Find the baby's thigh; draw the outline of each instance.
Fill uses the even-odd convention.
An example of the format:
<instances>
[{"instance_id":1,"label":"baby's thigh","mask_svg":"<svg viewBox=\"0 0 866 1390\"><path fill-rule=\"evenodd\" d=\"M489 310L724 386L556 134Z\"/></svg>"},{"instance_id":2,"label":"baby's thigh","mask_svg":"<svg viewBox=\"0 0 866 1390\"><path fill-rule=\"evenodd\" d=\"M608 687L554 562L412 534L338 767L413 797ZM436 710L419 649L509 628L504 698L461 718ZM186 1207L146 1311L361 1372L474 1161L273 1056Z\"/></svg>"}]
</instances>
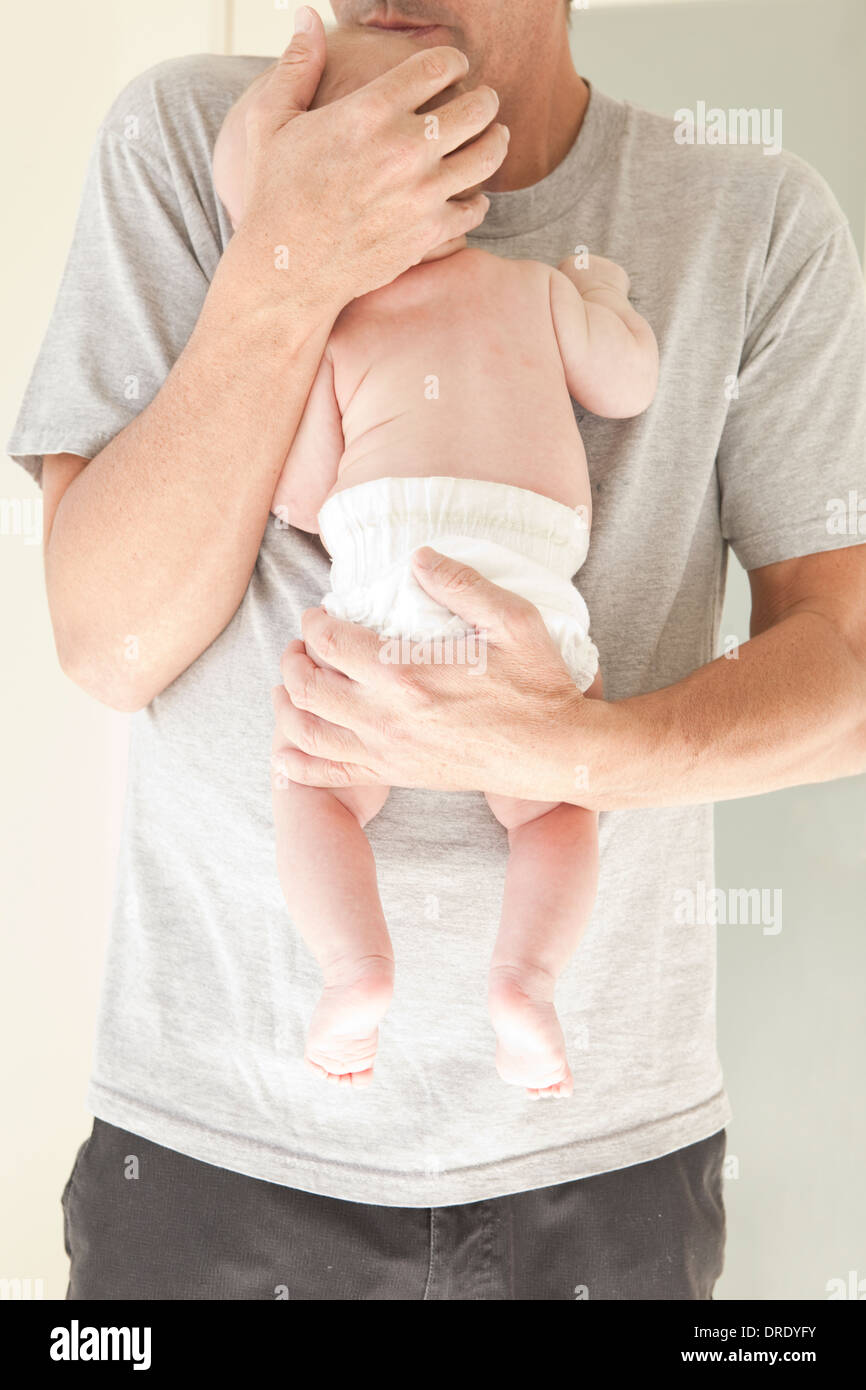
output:
<instances>
[{"instance_id":1,"label":"baby's thigh","mask_svg":"<svg viewBox=\"0 0 866 1390\"><path fill-rule=\"evenodd\" d=\"M306 828L335 813L337 805L346 808L356 819L362 829L374 818L385 804L390 788L386 786L368 785L345 788L331 788L310 786L293 781L281 771L278 760L272 765L272 781L275 806L280 824L286 825L288 816L294 824L300 823ZM277 730L272 745L272 756L281 753L287 746L284 736Z\"/></svg>"},{"instance_id":2,"label":"baby's thigh","mask_svg":"<svg viewBox=\"0 0 866 1390\"><path fill-rule=\"evenodd\" d=\"M489 806L497 820L509 831L514 830L549 813L563 803L539 802L491 794L485 794Z\"/></svg>"}]
</instances>

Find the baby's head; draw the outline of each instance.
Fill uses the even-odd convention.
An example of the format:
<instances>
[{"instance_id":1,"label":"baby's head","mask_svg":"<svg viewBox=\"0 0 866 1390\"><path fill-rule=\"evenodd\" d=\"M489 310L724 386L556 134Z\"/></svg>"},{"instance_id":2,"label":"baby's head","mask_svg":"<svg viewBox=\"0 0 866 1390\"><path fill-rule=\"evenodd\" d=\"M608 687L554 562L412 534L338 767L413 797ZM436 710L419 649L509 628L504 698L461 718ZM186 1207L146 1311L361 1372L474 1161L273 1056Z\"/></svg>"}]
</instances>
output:
<instances>
[{"instance_id":1,"label":"baby's head","mask_svg":"<svg viewBox=\"0 0 866 1390\"><path fill-rule=\"evenodd\" d=\"M310 109L317 109L332 103L359 89L398 65L418 50L418 45L405 33L371 29L335 29L327 31L327 57L325 67Z\"/></svg>"},{"instance_id":2,"label":"baby's head","mask_svg":"<svg viewBox=\"0 0 866 1390\"><path fill-rule=\"evenodd\" d=\"M310 109L316 109L336 101L359 89L392 69L420 50L418 44L405 32L370 29L347 29L335 28L327 32L327 58L325 68ZM420 109L424 111L433 110L464 88L464 82L458 82Z\"/></svg>"},{"instance_id":3,"label":"baby's head","mask_svg":"<svg viewBox=\"0 0 866 1390\"><path fill-rule=\"evenodd\" d=\"M315 110L344 98L392 69L420 50L418 44L405 33L368 29L347 29L335 28L327 32L327 61L310 109ZM214 173L218 192L229 213L233 226L237 226L241 215L243 192L244 139L241 103L232 109L221 130L214 157ZM465 89L466 85L462 79L438 94L420 109L421 113L431 112ZM471 189L461 196L469 196L477 190ZM436 258L435 249L425 259Z\"/></svg>"}]
</instances>

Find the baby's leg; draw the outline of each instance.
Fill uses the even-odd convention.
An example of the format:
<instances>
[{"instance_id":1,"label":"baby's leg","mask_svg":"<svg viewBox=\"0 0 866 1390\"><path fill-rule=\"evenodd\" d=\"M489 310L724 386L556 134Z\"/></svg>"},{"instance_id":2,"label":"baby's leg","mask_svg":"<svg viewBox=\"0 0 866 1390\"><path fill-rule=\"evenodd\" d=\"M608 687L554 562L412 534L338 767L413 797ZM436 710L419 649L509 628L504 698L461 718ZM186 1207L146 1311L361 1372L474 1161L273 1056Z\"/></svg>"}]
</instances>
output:
<instances>
[{"instance_id":1,"label":"baby's leg","mask_svg":"<svg viewBox=\"0 0 866 1390\"><path fill-rule=\"evenodd\" d=\"M300 785L275 774L272 782L279 879L293 921L322 969L325 984L308 1029L305 1058L309 1065L328 1080L363 1085L370 1083L378 1038L378 1025L390 1002L393 990L394 958L377 887L374 858L363 827L382 808L389 789L375 786L336 791Z\"/></svg>"},{"instance_id":2,"label":"baby's leg","mask_svg":"<svg viewBox=\"0 0 866 1390\"><path fill-rule=\"evenodd\" d=\"M509 853L501 921L490 969L488 997L490 1015L497 1037L497 1068L504 1081L526 1087L533 1098L571 1095L572 1083L563 1034L553 1003L556 980L573 955L592 910L598 879L597 813L566 803L540 803L487 795L492 811L509 832ZM601 695L601 680L599 675L586 695Z\"/></svg>"},{"instance_id":3,"label":"baby's leg","mask_svg":"<svg viewBox=\"0 0 866 1390\"><path fill-rule=\"evenodd\" d=\"M501 921L490 969L488 999L491 1018L497 1037L497 1068L504 1081L525 1086L533 1097L571 1095L572 1083L563 1034L553 1003L556 979L572 957L593 907L598 873L597 814L566 803L554 805L487 796L492 810L508 831L510 848Z\"/></svg>"}]
</instances>

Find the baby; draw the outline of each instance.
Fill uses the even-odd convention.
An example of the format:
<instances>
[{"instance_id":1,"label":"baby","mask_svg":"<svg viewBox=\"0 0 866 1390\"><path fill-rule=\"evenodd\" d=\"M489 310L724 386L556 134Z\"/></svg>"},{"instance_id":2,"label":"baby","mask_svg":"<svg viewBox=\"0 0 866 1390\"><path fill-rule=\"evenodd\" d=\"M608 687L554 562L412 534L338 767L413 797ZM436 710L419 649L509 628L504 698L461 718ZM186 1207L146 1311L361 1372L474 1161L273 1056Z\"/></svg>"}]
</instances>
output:
<instances>
[{"instance_id":1,"label":"baby","mask_svg":"<svg viewBox=\"0 0 866 1390\"><path fill-rule=\"evenodd\" d=\"M285 522L320 536L333 561L325 610L391 638L430 643L449 635L469 646L464 623L425 595L411 573L411 555L427 544L536 604L573 680L589 697L601 694L597 651L589 637L589 612L572 580L587 555L591 509L590 482L571 397L599 416L624 419L644 411L655 393L659 360L653 332L628 302L629 279L622 269L599 257L565 261L557 271L536 261L511 261L466 246L465 239L434 251L391 283L348 304L333 329L271 505ZM302 786L276 776L274 786L278 871L289 912L324 973L324 989L308 1030L305 1060L327 1079L363 1086L371 1080L380 1023L392 996L394 960L364 826L382 809L389 789L372 785L337 791ZM553 1000L556 980L572 956L592 909L597 879L597 816L585 808L487 795L490 810L508 832L509 854L501 921L491 964L488 999L500 1077L537 1098L572 1094L572 1078ZM328 61L314 103L318 106L357 90L417 50L405 36L338 30L329 35ZM236 226L243 212L244 123L239 103L225 120L214 155L215 186Z\"/></svg>"}]
</instances>

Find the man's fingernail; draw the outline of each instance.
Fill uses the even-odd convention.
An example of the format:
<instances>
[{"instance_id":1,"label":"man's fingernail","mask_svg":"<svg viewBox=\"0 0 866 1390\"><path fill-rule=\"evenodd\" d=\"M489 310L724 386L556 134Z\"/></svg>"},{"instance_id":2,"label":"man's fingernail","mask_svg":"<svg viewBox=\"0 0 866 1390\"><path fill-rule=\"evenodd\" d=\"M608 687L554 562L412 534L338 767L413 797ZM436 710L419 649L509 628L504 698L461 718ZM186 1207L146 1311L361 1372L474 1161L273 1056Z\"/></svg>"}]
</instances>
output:
<instances>
[{"instance_id":1,"label":"man's fingernail","mask_svg":"<svg viewBox=\"0 0 866 1390\"><path fill-rule=\"evenodd\" d=\"M306 32L312 31L314 22L313 13L308 6L302 6L297 12L295 18L295 33Z\"/></svg>"},{"instance_id":2,"label":"man's fingernail","mask_svg":"<svg viewBox=\"0 0 866 1390\"><path fill-rule=\"evenodd\" d=\"M435 561L435 552L429 547L423 547L415 553L415 563L420 568L427 569L432 568Z\"/></svg>"}]
</instances>

